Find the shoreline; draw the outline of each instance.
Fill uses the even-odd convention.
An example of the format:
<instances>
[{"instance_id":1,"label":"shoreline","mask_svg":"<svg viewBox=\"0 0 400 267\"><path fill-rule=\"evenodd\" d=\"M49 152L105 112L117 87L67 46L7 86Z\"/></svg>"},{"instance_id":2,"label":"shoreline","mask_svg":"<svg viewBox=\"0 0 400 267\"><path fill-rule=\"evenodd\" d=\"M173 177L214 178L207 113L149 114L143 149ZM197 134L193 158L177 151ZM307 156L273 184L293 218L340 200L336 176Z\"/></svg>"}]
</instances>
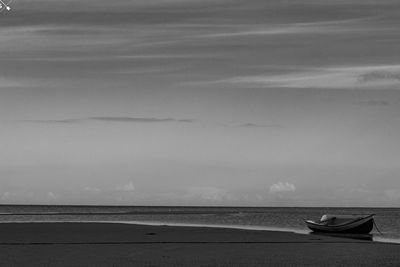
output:
<instances>
[{"instance_id":1,"label":"shoreline","mask_svg":"<svg viewBox=\"0 0 400 267\"><path fill-rule=\"evenodd\" d=\"M4 266L166 266L300 266L352 266L356 265L371 266L389 266L400 265L399 244L385 243L317 235L298 234L294 232L249 230L209 227L171 226L156 226L132 224L110 223L77 223L60 222L56 223L0 223L0 260Z\"/></svg>"},{"instance_id":2,"label":"shoreline","mask_svg":"<svg viewBox=\"0 0 400 267\"><path fill-rule=\"evenodd\" d=\"M370 235L335 234L328 234L314 233L309 230L305 230L290 228L283 228L263 226L239 225L231 225L209 224L181 223L162 222L152 221L30 221L12 222L6 221L4 222L0 222L0 224L37 224L64 224L62 223L73 224L75 223L80 224L117 224L145 226L156 226L182 227L205 228L232 229L240 230L257 231L278 232L291 233L303 235L322 235L348 239L365 239L365 237ZM396 244L400 244L400 239L397 239L379 236L376 234L371 234L371 240L367 240L373 242Z\"/></svg>"}]
</instances>

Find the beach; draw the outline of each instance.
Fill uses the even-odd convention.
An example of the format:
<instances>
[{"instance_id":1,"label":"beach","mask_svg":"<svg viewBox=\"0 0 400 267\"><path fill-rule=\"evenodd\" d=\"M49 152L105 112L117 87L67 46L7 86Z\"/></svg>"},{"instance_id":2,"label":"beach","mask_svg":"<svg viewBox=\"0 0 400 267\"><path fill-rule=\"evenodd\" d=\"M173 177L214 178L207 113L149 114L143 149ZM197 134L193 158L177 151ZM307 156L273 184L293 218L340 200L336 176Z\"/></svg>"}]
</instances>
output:
<instances>
[{"instance_id":1,"label":"beach","mask_svg":"<svg viewBox=\"0 0 400 267\"><path fill-rule=\"evenodd\" d=\"M362 240L324 236L312 234L299 234L290 232L248 230L221 228L170 226L156 226L114 223L2 223L0 229L0 258L1 266L400 266L400 244L384 243Z\"/></svg>"}]
</instances>

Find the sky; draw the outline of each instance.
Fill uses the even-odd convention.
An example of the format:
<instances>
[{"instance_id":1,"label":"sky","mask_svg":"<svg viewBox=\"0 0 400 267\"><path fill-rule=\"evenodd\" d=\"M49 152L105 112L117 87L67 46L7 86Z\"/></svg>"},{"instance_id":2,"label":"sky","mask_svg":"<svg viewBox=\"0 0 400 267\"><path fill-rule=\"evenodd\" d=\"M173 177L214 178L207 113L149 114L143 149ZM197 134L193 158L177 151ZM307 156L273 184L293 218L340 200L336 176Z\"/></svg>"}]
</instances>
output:
<instances>
[{"instance_id":1,"label":"sky","mask_svg":"<svg viewBox=\"0 0 400 267\"><path fill-rule=\"evenodd\" d=\"M400 38L400 2L393 0L247 0L112 0L15 0L10 3L11 11L0 11L0 204L168 205L267 206L359 206L398 207L400 203Z\"/></svg>"}]
</instances>

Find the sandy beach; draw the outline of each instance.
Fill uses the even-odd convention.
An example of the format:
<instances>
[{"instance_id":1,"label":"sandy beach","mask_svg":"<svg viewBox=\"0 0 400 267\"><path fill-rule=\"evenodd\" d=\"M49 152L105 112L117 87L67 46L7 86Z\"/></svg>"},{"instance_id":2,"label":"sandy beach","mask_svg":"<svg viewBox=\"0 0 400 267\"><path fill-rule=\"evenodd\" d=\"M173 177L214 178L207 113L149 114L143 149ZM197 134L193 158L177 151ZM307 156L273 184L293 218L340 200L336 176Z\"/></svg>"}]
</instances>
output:
<instances>
[{"instance_id":1,"label":"sandy beach","mask_svg":"<svg viewBox=\"0 0 400 267\"><path fill-rule=\"evenodd\" d=\"M0 260L1 266L400 266L400 244L393 244L316 235L305 235L288 232L244 230L233 229L197 227L156 226L102 223L5 223L0 226Z\"/></svg>"}]
</instances>

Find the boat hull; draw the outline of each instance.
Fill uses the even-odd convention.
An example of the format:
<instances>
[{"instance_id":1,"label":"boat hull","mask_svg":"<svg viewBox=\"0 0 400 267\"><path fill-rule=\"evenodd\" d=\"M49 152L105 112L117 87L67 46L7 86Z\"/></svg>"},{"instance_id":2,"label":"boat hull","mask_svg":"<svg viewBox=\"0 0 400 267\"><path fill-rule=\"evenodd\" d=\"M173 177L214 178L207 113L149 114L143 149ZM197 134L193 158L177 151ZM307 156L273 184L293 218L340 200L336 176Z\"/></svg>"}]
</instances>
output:
<instances>
[{"instance_id":1,"label":"boat hull","mask_svg":"<svg viewBox=\"0 0 400 267\"><path fill-rule=\"evenodd\" d=\"M315 232L336 233L344 233L363 234L367 234L371 232L374 226L374 220L372 216L352 221L349 222L344 224L338 225L325 225L317 223L310 221L305 221L309 229Z\"/></svg>"}]
</instances>

